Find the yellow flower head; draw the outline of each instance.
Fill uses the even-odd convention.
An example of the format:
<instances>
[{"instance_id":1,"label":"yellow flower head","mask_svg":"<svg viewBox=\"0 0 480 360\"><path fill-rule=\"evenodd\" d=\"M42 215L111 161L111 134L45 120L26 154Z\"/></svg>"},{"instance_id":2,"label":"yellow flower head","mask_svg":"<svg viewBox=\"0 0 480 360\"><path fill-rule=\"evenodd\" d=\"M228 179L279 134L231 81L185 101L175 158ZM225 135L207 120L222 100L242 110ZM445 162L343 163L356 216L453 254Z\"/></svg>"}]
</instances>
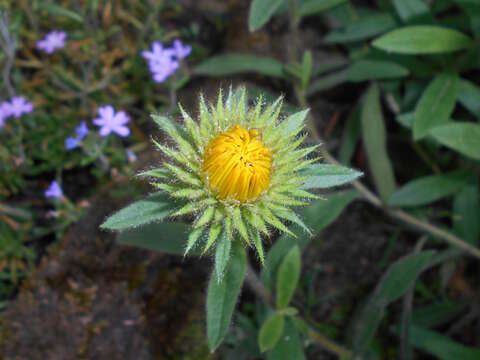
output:
<instances>
[{"instance_id":1,"label":"yellow flower head","mask_svg":"<svg viewBox=\"0 0 480 360\"><path fill-rule=\"evenodd\" d=\"M235 199L243 203L257 199L260 194L269 187L272 167L272 159L270 150L263 144L259 132L255 129L248 130L238 125L234 125L233 127L219 135L210 142L204 151L202 169L205 174L205 179L213 192L216 193L219 199L226 199L230 198Z\"/></svg>"},{"instance_id":2,"label":"yellow flower head","mask_svg":"<svg viewBox=\"0 0 480 360\"><path fill-rule=\"evenodd\" d=\"M186 247L186 253L202 241L204 253L216 245L216 270L220 277L226 263L232 242L239 237L249 246L254 246L263 264L264 259L261 234L268 236L272 227L281 231L291 233L283 221L291 221L309 230L290 207L308 204L310 199L316 197L303 186L307 178L302 172L317 158L306 159L308 155L315 150L316 146L300 148L305 136L302 132L307 111L298 112L280 121L281 98L266 107L260 97L254 107L247 107L245 88L230 93L224 102L221 91L216 105L208 105L201 97L199 121L195 121L182 109L184 128L166 117L154 115L154 120L176 145L172 147L154 142L169 160L159 169L149 171L144 174L154 178L153 185L168 194L178 202L178 208L171 216L193 214L195 219Z\"/></svg>"}]
</instances>

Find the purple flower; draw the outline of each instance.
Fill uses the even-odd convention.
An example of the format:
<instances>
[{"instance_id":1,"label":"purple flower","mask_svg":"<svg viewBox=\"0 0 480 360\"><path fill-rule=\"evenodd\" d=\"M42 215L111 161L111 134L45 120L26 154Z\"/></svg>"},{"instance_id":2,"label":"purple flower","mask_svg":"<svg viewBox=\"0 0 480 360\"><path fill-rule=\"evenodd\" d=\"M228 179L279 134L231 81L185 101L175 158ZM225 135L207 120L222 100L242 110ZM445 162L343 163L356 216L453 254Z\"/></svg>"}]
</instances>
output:
<instances>
[{"instance_id":1,"label":"purple flower","mask_svg":"<svg viewBox=\"0 0 480 360\"><path fill-rule=\"evenodd\" d=\"M88 134L89 130L85 121L82 121L78 127L76 127L75 131L78 137L78 140L82 140Z\"/></svg>"},{"instance_id":2,"label":"purple flower","mask_svg":"<svg viewBox=\"0 0 480 360\"><path fill-rule=\"evenodd\" d=\"M16 96L11 99L7 106L8 106L7 112L8 112L16 118L20 118L23 114L27 113L31 113L33 110L33 104L25 99L25 97L21 96Z\"/></svg>"},{"instance_id":3,"label":"purple flower","mask_svg":"<svg viewBox=\"0 0 480 360\"><path fill-rule=\"evenodd\" d=\"M149 61L150 65L162 64L171 60L174 55L174 51L171 49L164 49L162 44L159 42L152 42L152 51L142 51L142 57Z\"/></svg>"},{"instance_id":4,"label":"purple flower","mask_svg":"<svg viewBox=\"0 0 480 360\"><path fill-rule=\"evenodd\" d=\"M79 146L79 144L80 140L76 138L72 137L67 137L65 140L65 146L67 150L72 150Z\"/></svg>"},{"instance_id":5,"label":"purple flower","mask_svg":"<svg viewBox=\"0 0 480 360\"><path fill-rule=\"evenodd\" d=\"M180 60L184 59L186 57L191 53L192 49L193 48L189 45L185 45L185 47L181 41L182 40L177 39L173 41L173 50L176 57Z\"/></svg>"},{"instance_id":6,"label":"purple flower","mask_svg":"<svg viewBox=\"0 0 480 360\"><path fill-rule=\"evenodd\" d=\"M149 63L149 67L153 77L154 81L161 83L165 81L168 77L175 73L179 66L178 60L176 59L175 50L171 49L164 49L162 44L159 42L154 42L152 45L152 51L143 51L142 55Z\"/></svg>"},{"instance_id":7,"label":"purple flower","mask_svg":"<svg viewBox=\"0 0 480 360\"><path fill-rule=\"evenodd\" d=\"M129 117L124 111L120 111L115 114L114 108L110 105L106 105L98 109L99 118L94 119L93 122L96 125L101 127L99 133L103 137L108 136L112 132L113 132L122 137L129 136L130 130L126 125L129 121Z\"/></svg>"},{"instance_id":8,"label":"purple flower","mask_svg":"<svg viewBox=\"0 0 480 360\"><path fill-rule=\"evenodd\" d=\"M71 150L74 149L79 146L80 142L85 138L89 131L89 130L85 121L83 121L76 127L75 131L77 135L77 137L67 137L65 140L65 146L67 150Z\"/></svg>"},{"instance_id":9,"label":"purple flower","mask_svg":"<svg viewBox=\"0 0 480 360\"><path fill-rule=\"evenodd\" d=\"M178 68L179 66L178 62L174 61L170 61L163 64L150 65L150 69L152 73L154 81L161 83L165 81L169 76L173 75Z\"/></svg>"},{"instance_id":10,"label":"purple flower","mask_svg":"<svg viewBox=\"0 0 480 360\"><path fill-rule=\"evenodd\" d=\"M37 49L45 51L48 54L52 54L56 49L65 47L65 41L67 37L67 33L63 31L52 31L45 36L45 38L37 42Z\"/></svg>"},{"instance_id":11,"label":"purple flower","mask_svg":"<svg viewBox=\"0 0 480 360\"><path fill-rule=\"evenodd\" d=\"M63 193L61 188L57 181L52 181L50 185L44 194L46 198L55 198L57 199L63 197Z\"/></svg>"},{"instance_id":12,"label":"purple flower","mask_svg":"<svg viewBox=\"0 0 480 360\"><path fill-rule=\"evenodd\" d=\"M2 128L5 124L6 119L11 115L10 107L8 102L4 101L3 101L0 106L0 128Z\"/></svg>"}]
</instances>

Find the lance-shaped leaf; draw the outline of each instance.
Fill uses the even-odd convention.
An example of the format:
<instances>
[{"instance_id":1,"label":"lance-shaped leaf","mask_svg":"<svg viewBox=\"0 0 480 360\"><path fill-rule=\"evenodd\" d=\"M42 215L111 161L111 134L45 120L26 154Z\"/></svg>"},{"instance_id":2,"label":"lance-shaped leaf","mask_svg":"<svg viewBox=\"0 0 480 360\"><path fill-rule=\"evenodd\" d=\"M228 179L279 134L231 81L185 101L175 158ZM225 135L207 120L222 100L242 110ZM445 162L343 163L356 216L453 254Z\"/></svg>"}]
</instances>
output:
<instances>
[{"instance_id":1,"label":"lance-shaped leaf","mask_svg":"<svg viewBox=\"0 0 480 360\"><path fill-rule=\"evenodd\" d=\"M451 195L464 186L468 178L465 173L459 172L454 173L428 176L416 179L411 181L393 193L391 197L388 200L388 204L392 206L405 207L409 207L425 205L442 198Z\"/></svg>"},{"instance_id":2,"label":"lance-shaped leaf","mask_svg":"<svg viewBox=\"0 0 480 360\"><path fill-rule=\"evenodd\" d=\"M287 318L286 317L284 325L284 330L282 335L275 345L267 354L266 360L306 360L303 348L303 344L298 330L296 324L293 319Z\"/></svg>"},{"instance_id":3,"label":"lance-shaped leaf","mask_svg":"<svg viewBox=\"0 0 480 360\"><path fill-rule=\"evenodd\" d=\"M354 323L353 349L355 355L363 355L369 348L378 327L382 319L388 304L400 298L415 281L421 272L425 269L434 253L433 251L424 251L405 256L391 265L377 286L373 294L363 309L359 317Z\"/></svg>"},{"instance_id":4,"label":"lance-shaped leaf","mask_svg":"<svg viewBox=\"0 0 480 360\"><path fill-rule=\"evenodd\" d=\"M373 46L388 52L407 54L431 54L452 52L468 48L474 45L472 39L460 32L456 30L434 26L428 26L422 25L420 26L410 26L394 30L380 37L373 42Z\"/></svg>"},{"instance_id":5,"label":"lance-shaped leaf","mask_svg":"<svg viewBox=\"0 0 480 360\"><path fill-rule=\"evenodd\" d=\"M480 198L477 184L468 184L456 195L454 200L452 218L455 232L474 246L480 241Z\"/></svg>"},{"instance_id":6,"label":"lance-shaped leaf","mask_svg":"<svg viewBox=\"0 0 480 360\"><path fill-rule=\"evenodd\" d=\"M411 326L409 335L410 341L413 345L415 347L433 355L438 359L443 360L461 359L464 360L475 360L480 359L480 349L466 346L436 332L421 328L416 326Z\"/></svg>"},{"instance_id":7,"label":"lance-shaped leaf","mask_svg":"<svg viewBox=\"0 0 480 360\"><path fill-rule=\"evenodd\" d=\"M101 228L111 230L122 230L146 224L151 222L160 221L167 217L177 209L178 205L171 200L167 194L162 192L160 193L156 193L146 198L146 199L135 202L109 217L101 226Z\"/></svg>"},{"instance_id":8,"label":"lance-shaped leaf","mask_svg":"<svg viewBox=\"0 0 480 360\"><path fill-rule=\"evenodd\" d=\"M193 69L195 73L199 75L222 76L239 73L252 72L275 77L284 77L283 68L283 64L272 58L247 54L227 54L211 57Z\"/></svg>"},{"instance_id":9,"label":"lance-shaped leaf","mask_svg":"<svg viewBox=\"0 0 480 360\"><path fill-rule=\"evenodd\" d=\"M457 75L443 73L437 76L429 85L421 97L417 104L414 115L413 134L415 140L419 140L428 134L430 130L440 125L447 123L455 107L457 87Z\"/></svg>"},{"instance_id":10,"label":"lance-shaped leaf","mask_svg":"<svg viewBox=\"0 0 480 360\"><path fill-rule=\"evenodd\" d=\"M267 319L263 324L259 332L258 341L261 352L264 352L274 347L280 338L283 332L285 319L284 315L277 312Z\"/></svg>"},{"instance_id":11,"label":"lance-shaped leaf","mask_svg":"<svg viewBox=\"0 0 480 360\"><path fill-rule=\"evenodd\" d=\"M257 30L261 28L265 24L266 24L275 12L282 4L285 0L253 0L250 5L249 18L249 31L252 32Z\"/></svg>"},{"instance_id":12,"label":"lance-shaped leaf","mask_svg":"<svg viewBox=\"0 0 480 360\"><path fill-rule=\"evenodd\" d=\"M308 0L306 1L302 1L298 11L300 16L306 16L313 15L318 13L323 12L339 5L346 2L348 0Z\"/></svg>"},{"instance_id":13,"label":"lance-shaped leaf","mask_svg":"<svg viewBox=\"0 0 480 360\"><path fill-rule=\"evenodd\" d=\"M409 75L408 69L398 64L392 62L373 60L360 60L353 63L348 69L348 80L354 82L359 82L378 79L391 79L405 77Z\"/></svg>"},{"instance_id":14,"label":"lance-shaped leaf","mask_svg":"<svg viewBox=\"0 0 480 360\"><path fill-rule=\"evenodd\" d=\"M380 96L377 84L372 84L366 95L361 115L362 129L362 136L368 159L368 164L373 176L376 187L382 199L385 201L395 189L396 185L392 165L388 156L386 144L386 132L380 104Z\"/></svg>"},{"instance_id":15,"label":"lance-shaped leaf","mask_svg":"<svg viewBox=\"0 0 480 360\"><path fill-rule=\"evenodd\" d=\"M287 254L280 265L277 278L277 308L281 309L288 306L297 286L300 277L301 259L299 247L295 245Z\"/></svg>"},{"instance_id":16,"label":"lance-shaped leaf","mask_svg":"<svg viewBox=\"0 0 480 360\"><path fill-rule=\"evenodd\" d=\"M428 13L429 9L423 0L393 0L393 4L397 13L403 21L407 21L412 18L416 17L423 14Z\"/></svg>"},{"instance_id":17,"label":"lance-shaped leaf","mask_svg":"<svg viewBox=\"0 0 480 360\"><path fill-rule=\"evenodd\" d=\"M212 352L221 344L226 334L231 321L235 305L238 299L245 276L246 268L246 255L243 247L237 239L232 245L232 251L230 259L227 264L224 276L221 282L218 282L214 271L210 279L207 294L207 334L209 347Z\"/></svg>"},{"instance_id":18,"label":"lance-shaped leaf","mask_svg":"<svg viewBox=\"0 0 480 360\"><path fill-rule=\"evenodd\" d=\"M430 132L430 135L441 144L450 148L460 153L473 159L480 160L480 124L465 122L454 122L433 128Z\"/></svg>"},{"instance_id":19,"label":"lance-shaped leaf","mask_svg":"<svg viewBox=\"0 0 480 360\"><path fill-rule=\"evenodd\" d=\"M363 173L340 165L324 164L314 164L309 166L303 171L302 170L301 175L307 177L306 181L304 182L303 189L326 188L343 185L348 183L363 175Z\"/></svg>"},{"instance_id":20,"label":"lance-shaped leaf","mask_svg":"<svg viewBox=\"0 0 480 360\"><path fill-rule=\"evenodd\" d=\"M231 247L231 240L227 235L225 231L223 231L221 236L217 239L215 258L215 272L217 277L217 281L221 283L224 273L224 272L229 260Z\"/></svg>"}]
</instances>

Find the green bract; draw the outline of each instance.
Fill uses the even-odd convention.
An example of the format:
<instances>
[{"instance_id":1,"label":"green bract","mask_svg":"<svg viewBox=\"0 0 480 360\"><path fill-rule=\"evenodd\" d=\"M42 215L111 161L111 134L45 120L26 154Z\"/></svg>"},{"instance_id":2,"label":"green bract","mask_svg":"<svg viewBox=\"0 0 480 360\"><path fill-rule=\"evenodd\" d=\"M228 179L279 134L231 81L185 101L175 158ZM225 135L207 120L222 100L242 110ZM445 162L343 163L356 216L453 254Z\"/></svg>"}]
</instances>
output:
<instances>
[{"instance_id":1,"label":"green bract","mask_svg":"<svg viewBox=\"0 0 480 360\"><path fill-rule=\"evenodd\" d=\"M160 168L142 172L141 176L150 178L153 186L160 190L159 194L125 208L107 220L101 227L118 230L145 223L192 214L195 218L185 245L184 255L188 253L195 247L202 247L202 254L215 248L215 272L220 282L228 261L233 241L238 238L246 245L255 249L263 265L264 259L262 236L268 236L272 228L295 236L283 222L295 222L308 232L308 228L291 208L305 205L319 196L309 193L308 189L336 185L330 183L330 175L341 175L343 180L349 181L361 174L357 172L345 173L345 168L331 169L315 163L319 159L312 154L318 145L303 148L305 120L308 110L301 111L282 119L281 115L282 97L267 106L260 97L253 108L248 106L245 88L234 91L230 90L225 100L220 92L216 104L207 104L201 96L199 118L196 122L180 107L183 118L183 126L163 116L153 115L154 120L170 139L172 146L154 141L155 146L168 158ZM205 149L212 140L236 125L258 132L265 147L270 151L272 164L270 182L267 188L254 200L241 202L232 198L221 199L208 185L208 176L201 170Z\"/></svg>"},{"instance_id":2,"label":"green bract","mask_svg":"<svg viewBox=\"0 0 480 360\"><path fill-rule=\"evenodd\" d=\"M202 242L204 252L208 251L213 245L217 245L216 264L218 276L222 273L229 254L231 241L238 235L247 245L255 247L262 264L264 260L261 238L261 234L269 235L268 225L281 231L290 232L281 220L290 220L308 229L289 206L308 205L308 199L317 197L302 189L302 185L308 179L299 172L317 159L305 157L313 152L316 147L300 148L305 136L298 136L304 128L304 121L307 111L298 112L281 121L280 114L282 103L281 98L266 107L260 97L255 107L247 107L246 92L244 88L235 93L230 91L224 102L221 91L216 105L207 105L202 96L200 100L200 114L198 124L182 109L184 128L164 116L153 115L153 119L175 144L174 148L155 142L155 145L170 159L161 168L146 174L153 179L152 184L178 200L179 206L170 216L194 214L196 218L187 242L185 253L189 252L196 244ZM212 139L235 125L239 125L248 129L256 129L261 132L263 144L272 152L273 169L269 188L257 200L246 203L217 199L206 183L205 177L201 170L203 151Z\"/></svg>"}]
</instances>

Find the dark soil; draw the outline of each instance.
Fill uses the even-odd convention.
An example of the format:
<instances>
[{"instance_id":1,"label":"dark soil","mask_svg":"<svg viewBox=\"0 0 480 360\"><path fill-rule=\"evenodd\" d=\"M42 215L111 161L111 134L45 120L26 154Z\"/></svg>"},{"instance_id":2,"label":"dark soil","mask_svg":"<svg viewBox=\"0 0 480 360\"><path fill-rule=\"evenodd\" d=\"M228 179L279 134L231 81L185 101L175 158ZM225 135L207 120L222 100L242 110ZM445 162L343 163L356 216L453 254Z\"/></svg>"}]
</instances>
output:
<instances>
[{"instance_id":1,"label":"dark soil","mask_svg":"<svg viewBox=\"0 0 480 360\"><path fill-rule=\"evenodd\" d=\"M85 217L70 229L60 243L50 247L34 274L22 287L17 298L10 303L0 320L0 351L4 359L32 360L101 359L208 359L209 355L203 336L204 320L204 289L206 285L208 261L167 256L116 244L113 235L100 231L98 227L105 217L124 205L104 192L91 201L91 205Z\"/></svg>"}]
</instances>

